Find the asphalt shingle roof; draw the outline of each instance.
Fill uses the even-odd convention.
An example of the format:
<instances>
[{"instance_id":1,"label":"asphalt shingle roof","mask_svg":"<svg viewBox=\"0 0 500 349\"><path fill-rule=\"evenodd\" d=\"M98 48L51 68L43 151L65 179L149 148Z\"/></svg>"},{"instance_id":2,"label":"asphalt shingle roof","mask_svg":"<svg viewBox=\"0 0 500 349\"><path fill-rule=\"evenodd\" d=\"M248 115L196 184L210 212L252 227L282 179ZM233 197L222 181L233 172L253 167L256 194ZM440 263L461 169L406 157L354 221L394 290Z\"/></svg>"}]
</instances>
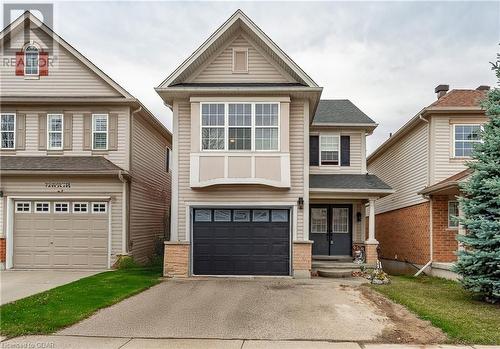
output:
<instances>
[{"instance_id":1,"label":"asphalt shingle roof","mask_svg":"<svg viewBox=\"0 0 500 349\"><path fill-rule=\"evenodd\" d=\"M479 107L481 101L485 98L488 91L482 90L453 89L447 93L442 97L430 105L430 107Z\"/></svg>"},{"instance_id":2,"label":"asphalt shingle roof","mask_svg":"<svg viewBox=\"0 0 500 349\"><path fill-rule=\"evenodd\" d=\"M0 170L5 171L79 171L83 172L90 171L101 171L108 172L121 170L121 168L117 166L102 156L0 156Z\"/></svg>"},{"instance_id":3,"label":"asphalt shingle roof","mask_svg":"<svg viewBox=\"0 0 500 349\"><path fill-rule=\"evenodd\" d=\"M312 188L339 189L358 189L391 190L392 188L376 176L371 174L312 174L309 178L309 187Z\"/></svg>"},{"instance_id":4,"label":"asphalt shingle roof","mask_svg":"<svg viewBox=\"0 0 500 349\"><path fill-rule=\"evenodd\" d=\"M344 124L349 123L370 124L376 124L376 123L348 99L339 99L337 100L320 100L313 121L313 125L317 123L337 123Z\"/></svg>"}]
</instances>

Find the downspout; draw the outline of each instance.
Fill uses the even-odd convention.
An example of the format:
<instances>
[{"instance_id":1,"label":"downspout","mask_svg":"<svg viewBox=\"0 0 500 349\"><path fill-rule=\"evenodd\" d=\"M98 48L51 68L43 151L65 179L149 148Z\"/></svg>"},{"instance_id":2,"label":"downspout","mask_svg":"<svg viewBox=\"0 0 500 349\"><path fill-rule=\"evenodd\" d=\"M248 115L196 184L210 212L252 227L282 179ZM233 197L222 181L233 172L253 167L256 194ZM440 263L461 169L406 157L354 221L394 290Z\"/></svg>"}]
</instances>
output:
<instances>
[{"instance_id":1,"label":"downspout","mask_svg":"<svg viewBox=\"0 0 500 349\"><path fill-rule=\"evenodd\" d=\"M118 175L119 180L122 182L122 249L121 254L125 256L128 252L128 228L127 230L128 224L128 218L129 216L127 210L128 205L127 204L127 189L126 191L128 181L123 175L123 170L119 170Z\"/></svg>"}]
</instances>

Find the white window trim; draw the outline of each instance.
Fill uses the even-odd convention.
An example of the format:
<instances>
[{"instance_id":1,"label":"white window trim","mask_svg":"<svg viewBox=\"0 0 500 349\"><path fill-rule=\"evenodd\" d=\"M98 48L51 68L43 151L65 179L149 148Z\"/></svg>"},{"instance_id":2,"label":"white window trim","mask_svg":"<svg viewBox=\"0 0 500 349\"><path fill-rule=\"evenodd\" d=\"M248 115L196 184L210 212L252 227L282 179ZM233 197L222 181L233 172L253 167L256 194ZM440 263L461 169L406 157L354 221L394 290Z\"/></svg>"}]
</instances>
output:
<instances>
[{"instance_id":1,"label":"white window trim","mask_svg":"<svg viewBox=\"0 0 500 349\"><path fill-rule=\"evenodd\" d=\"M73 202L72 205L72 213L77 214L88 214L89 212L89 203L87 202ZM75 211L75 205L86 205L86 210L85 212L79 211Z\"/></svg>"},{"instance_id":2,"label":"white window trim","mask_svg":"<svg viewBox=\"0 0 500 349\"><path fill-rule=\"evenodd\" d=\"M226 152L230 154L233 153L248 153L253 152L264 153L281 152L281 104L278 102L273 102L265 101L261 102L257 101L255 102L243 101L219 102L213 101L215 102L200 102L199 121L200 129L199 133L200 147L200 152ZM247 128L251 127L251 150L230 150L228 146L229 138L229 104L251 104L251 126L242 126ZM255 126L255 104L276 104L278 107L278 122L277 126ZM256 150L255 145L255 128L277 128L277 149L263 150ZM210 105L212 104L224 104L224 126L203 126L203 120L202 113L203 105ZM224 128L224 149L203 149L203 145L202 136L204 127L207 128ZM231 126L231 128L238 128L238 126Z\"/></svg>"},{"instance_id":3,"label":"white window trim","mask_svg":"<svg viewBox=\"0 0 500 349\"><path fill-rule=\"evenodd\" d=\"M34 212L36 213L45 214L49 214L51 211L51 207L50 202L44 201L43 202L37 201L39 202L34 202ZM37 205L40 204L47 204L48 206L48 211L38 211L37 209Z\"/></svg>"},{"instance_id":4,"label":"white window trim","mask_svg":"<svg viewBox=\"0 0 500 349\"><path fill-rule=\"evenodd\" d=\"M479 143L483 141L481 140L477 141L471 140L456 140L456 127L459 126L479 126L482 132L484 129L484 125L479 123L475 123L457 124L453 123L455 124L452 124L452 152L451 157L457 159L469 159L472 157L468 156L457 156L456 153L456 141L460 141L474 143Z\"/></svg>"},{"instance_id":5,"label":"white window trim","mask_svg":"<svg viewBox=\"0 0 500 349\"><path fill-rule=\"evenodd\" d=\"M248 48L233 48L232 51L232 72L235 73L245 74L249 72L248 66L249 62L249 53ZM235 64L236 60L235 61L236 53L239 52L245 52L246 54L246 70L236 70Z\"/></svg>"},{"instance_id":6,"label":"white window trim","mask_svg":"<svg viewBox=\"0 0 500 349\"><path fill-rule=\"evenodd\" d=\"M450 209L450 204L455 203L457 204L457 220L459 215L460 210L458 206L458 201L456 200L450 200L449 202L448 200L447 211L447 215L448 225L447 223L448 229L458 230L460 225L458 221L456 226L452 226L451 224Z\"/></svg>"},{"instance_id":7,"label":"white window trim","mask_svg":"<svg viewBox=\"0 0 500 349\"><path fill-rule=\"evenodd\" d=\"M16 201L15 204L15 212L18 213L31 213L32 209L31 211L32 206L30 201ZM18 204L28 204L28 211L20 210L18 208Z\"/></svg>"},{"instance_id":8,"label":"white window trim","mask_svg":"<svg viewBox=\"0 0 500 349\"><path fill-rule=\"evenodd\" d=\"M54 207L53 212L56 214L69 214L70 212L70 206L69 202L54 202ZM67 205L68 210L66 211L56 211L56 205L58 204Z\"/></svg>"},{"instance_id":9,"label":"white window trim","mask_svg":"<svg viewBox=\"0 0 500 349\"><path fill-rule=\"evenodd\" d=\"M62 150L64 146L64 115L60 113L55 113L51 114L47 114L47 149L50 150ZM51 131L50 126L50 118L54 116L60 116L61 118L61 131ZM52 147L50 143L50 133L60 133L61 135L61 146L59 147Z\"/></svg>"},{"instance_id":10,"label":"white window trim","mask_svg":"<svg viewBox=\"0 0 500 349\"><path fill-rule=\"evenodd\" d=\"M39 77L40 75L40 48L35 45L32 43L31 43L25 47L23 51L24 51L24 57L23 55L24 61L24 76L29 77ZM37 61L38 63L36 68L37 68L36 73L30 73L32 74L27 73L27 62L28 62L27 58L27 54L26 49L30 47L35 47L37 50L37 54L38 58Z\"/></svg>"},{"instance_id":11,"label":"white window trim","mask_svg":"<svg viewBox=\"0 0 500 349\"><path fill-rule=\"evenodd\" d=\"M108 210L108 207L107 202L92 202L91 205L91 213L94 214L106 214ZM94 211L94 205L96 205L97 204L104 204L105 211Z\"/></svg>"},{"instance_id":12,"label":"white window trim","mask_svg":"<svg viewBox=\"0 0 500 349\"><path fill-rule=\"evenodd\" d=\"M109 148L109 114L99 113L95 114L92 114L92 126L91 124L92 130L92 150L101 151L107 151ZM94 135L97 133L106 133L106 147L105 149L99 148L95 148L95 142ZM106 132L102 131L95 131L95 119L96 117L100 117L105 115L106 119Z\"/></svg>"},{"instance_id":13,"label":"white window trim","mask_svg":"<svg viewBox=\"0 0 500 349\"><path fill-rule=\"evenodd\" d=\"M318 153L319 159L319 167L323 166L331 168L332 167L340 167L342 159L341 158L341 137L340 133L323 133L319 135L319 155ZM338 163L337 165L331 164L322 164L321 154L322 148L321 150L322 138L326 136L327 137L336 136L338 139Z\"/></svg>"},{"instance_id":14,"label":"white window trim","mask_svg":"<svg viewBox=\"0 0 500 349\"><path fill-rule=\"evenodd\" d=\"M14 130L12 131L1 131L1 128L0 131L0 145L1 149L11 150L15 150L16 148L16 142L17 124L17 115L16 113L12 113L6 112L0 114L1 116L6 115L13 115L14 117ZM1 133L5 133L3 132L13 132L14 136L13 142L13 146L12 148L2 147L1 144ZM0 124L1 122L1 117L0 119Z\"/></svg>"}]
</instances>

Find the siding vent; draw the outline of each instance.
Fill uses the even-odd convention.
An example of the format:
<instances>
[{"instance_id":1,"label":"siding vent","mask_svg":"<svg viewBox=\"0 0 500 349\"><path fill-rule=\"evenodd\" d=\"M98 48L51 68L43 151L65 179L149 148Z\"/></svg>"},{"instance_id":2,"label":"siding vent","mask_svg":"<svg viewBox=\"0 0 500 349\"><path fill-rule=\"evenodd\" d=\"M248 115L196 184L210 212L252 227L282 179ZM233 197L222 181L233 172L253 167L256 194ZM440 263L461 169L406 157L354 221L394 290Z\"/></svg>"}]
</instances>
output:
<instances>
[{"instance_id":1,"label":"siding vent","mask_svg":"<svg viewBox=\"0 0 500 349\"><path fill-rule=\"evenodd\" d=\"M248 71L248 50L246 49L233 49L233 72L238 73L247 73Z\"/></svg>"}]
</instances>

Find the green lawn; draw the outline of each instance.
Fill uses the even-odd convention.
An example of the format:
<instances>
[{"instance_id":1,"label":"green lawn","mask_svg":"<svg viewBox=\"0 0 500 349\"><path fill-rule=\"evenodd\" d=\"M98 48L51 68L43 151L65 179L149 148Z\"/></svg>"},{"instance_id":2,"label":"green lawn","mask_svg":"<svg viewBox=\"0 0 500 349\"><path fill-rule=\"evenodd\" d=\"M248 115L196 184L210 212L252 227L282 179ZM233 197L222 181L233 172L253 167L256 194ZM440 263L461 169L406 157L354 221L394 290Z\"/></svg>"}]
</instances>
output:
<instances>
[{"instance_id":1,"label":"green lawn","mask_svg":"<svg viewBox=\"0 0 500 349\"><path fill-rule=\"evenodd\" d=\"M160 282L161 270L157 268L153 269L139 268L105 272L92 276L7 304L0 307L0 334L9 337L31 334L48 334L77 322L91 315L97 310L111 305L140 292Z\"/></svg>"},{"instance_id":2,"label":"green lawn","mask_svg":"<svg viewBox=\"0 0 500 349\"><path fill-rule=\"evenodd\" d=\"M427 277L391 276L392 283L388 285L371 285L374 289L388 297L394 301L403 305L423 319L428 320L435 326L441 328L449 337L452 342L472 344L500 344L500 306L482 302L476 299L469 293L463 290L459 283L439 278Z\"/></svg>"}]
</instances>

